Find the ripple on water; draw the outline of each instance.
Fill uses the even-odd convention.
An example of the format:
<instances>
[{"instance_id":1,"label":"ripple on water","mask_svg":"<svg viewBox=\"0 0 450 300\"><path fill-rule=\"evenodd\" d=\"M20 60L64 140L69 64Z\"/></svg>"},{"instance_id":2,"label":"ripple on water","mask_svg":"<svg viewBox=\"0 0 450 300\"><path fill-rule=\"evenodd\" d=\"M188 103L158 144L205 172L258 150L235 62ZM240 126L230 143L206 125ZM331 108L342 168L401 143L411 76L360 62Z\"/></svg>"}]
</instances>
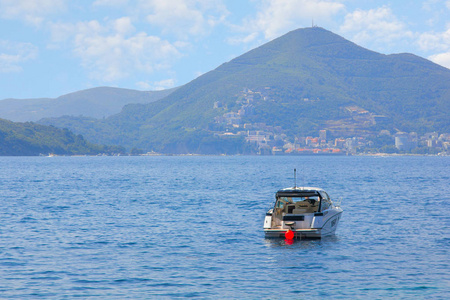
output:
<instances>
[{"instance_id":1,"label":"ripple on water","mask_svg":"<svg viewBox=\"0 0 450 300\"><path fill-rule=\"evenodd\" d=\"M450 205L448 175L450 159L446 157L391 157L380 159L369 157L303 157L110 157L0 158L2 166L0 193L2 197L0 215L0 294L7 299L39 298L48 299L94 298L119 299L153 298L221 298L278 299L307 298L355 299L376 298L445 299L449 292L449 260L448 209ZM292 170L295 166L299 171L298 183L322 187L335 199L341 198L344 211L336 236L315 240L297 240L289 244L283 239L265 239L261 229L265 212L273 204L275 190L293 185Z\"/></svg>"}]
</instances>

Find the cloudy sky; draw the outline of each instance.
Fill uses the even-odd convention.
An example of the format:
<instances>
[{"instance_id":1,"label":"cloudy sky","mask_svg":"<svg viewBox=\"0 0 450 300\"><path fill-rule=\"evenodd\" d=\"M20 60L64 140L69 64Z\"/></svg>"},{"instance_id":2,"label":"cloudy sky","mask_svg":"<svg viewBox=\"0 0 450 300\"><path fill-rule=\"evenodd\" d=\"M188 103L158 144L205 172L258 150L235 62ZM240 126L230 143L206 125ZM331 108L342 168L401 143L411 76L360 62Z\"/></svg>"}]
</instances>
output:
<instances>
[{"instance_id":1,"label":"cloudy sky","mask_svg":"<svg viewBox=\"0 0 450 300\"><path fill-rule=\"evenodd\" d=\"M256 47L297 28L310 27L312 23L338 34L364 47L385 54L408 52L427 58L450 69L450 0L408 0L386 1L364 0L127 0L0 0L0 99L54 97L79 90L100 86L111 86L142 90L155 90L168 88L184 84L230 60Z\"/></svg>"}]
</instances>

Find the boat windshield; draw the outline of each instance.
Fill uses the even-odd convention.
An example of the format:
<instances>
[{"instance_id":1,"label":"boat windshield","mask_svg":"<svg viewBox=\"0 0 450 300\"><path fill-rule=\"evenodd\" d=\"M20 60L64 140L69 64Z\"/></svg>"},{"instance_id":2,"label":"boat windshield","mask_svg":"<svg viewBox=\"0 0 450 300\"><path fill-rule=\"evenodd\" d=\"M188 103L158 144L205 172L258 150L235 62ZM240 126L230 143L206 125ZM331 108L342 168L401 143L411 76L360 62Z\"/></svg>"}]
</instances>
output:
<instances>
[{"instance_id":1,"label":"boat windshield","mask_svg":"<svg viewBox=\"0 0 450 300\"><path fill-rule=\"evenodd\" d=\"M281 213L294 214L307 213L318 212L319 210L320 196L316 195L310 196L292 197L284 196L278 197L275 206L275 211Z\"/></svg>"},{"instance_id":2,"label":"boat windshield","mask_svg":"<svg viewBox=\"0 0 450 300\"><path fill-rule=\"evenodd\" d=\"M309 196L304 197L279 197L278 199L280 203L289 204L293 204L299 202L305 201L312 202L320 201L320 200L319 196Z\"/></svg>"}]
</instances>

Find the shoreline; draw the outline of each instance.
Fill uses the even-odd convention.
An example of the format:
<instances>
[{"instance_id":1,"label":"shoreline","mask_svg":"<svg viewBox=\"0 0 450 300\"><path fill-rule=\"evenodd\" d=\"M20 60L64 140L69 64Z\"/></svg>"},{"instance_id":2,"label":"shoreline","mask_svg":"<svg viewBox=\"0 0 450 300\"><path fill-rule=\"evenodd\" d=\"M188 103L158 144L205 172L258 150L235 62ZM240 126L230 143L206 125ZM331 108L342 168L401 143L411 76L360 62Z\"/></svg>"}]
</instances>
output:
<instances>
[{"instance_id":1,"label":"shoreline","mask_svg":"<svg viewBox=\"0 0 450 300\"><path fill-rule=\"evenodd\" d=\"M48 155L0 155L0 157L66 157L155 157L164 156L168 157L173 156L208 156L212 157L229 156L244 156L277 157L302 156L317 157L343 157L356 156L379 157L396 157L403 156L434 157L445 157L450 156L450 153L426 154L413 154L405 153L401 154L397 153L368 153L346 154L285 154L281 155L269 154L205 154L172 154L155 153L151 154L147 154L131 155L127 154L117 155L106 155L102 154L94 155L55 155L57 154Z\"/></svg>"}]
</instances>

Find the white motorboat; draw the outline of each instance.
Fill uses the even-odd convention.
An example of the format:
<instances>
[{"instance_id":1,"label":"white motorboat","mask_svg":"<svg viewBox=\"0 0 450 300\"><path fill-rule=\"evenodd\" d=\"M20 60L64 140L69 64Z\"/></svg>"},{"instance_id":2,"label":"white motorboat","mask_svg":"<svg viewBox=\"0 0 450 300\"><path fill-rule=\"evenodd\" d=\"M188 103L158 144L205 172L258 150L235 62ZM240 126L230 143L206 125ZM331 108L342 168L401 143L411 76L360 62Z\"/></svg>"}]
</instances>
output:
<instances>
[{"instance_id":1,"label":"white motorboat","mask_svg":"<svg viewBox=\"0 0 450 300\"><path fill-rule=\"evenodd\" d=\"M292 237L292 232L285 233L292 230L294 238L320 238L324 236L334 235L343 211L339 206L334 204L329 196L323 189L311 187L296 187L281 189L276 194L276 201L274 207L267 212L264 221L264 231L266 237L286 237L290 234Z\"/></svg>"}]
</instances>

